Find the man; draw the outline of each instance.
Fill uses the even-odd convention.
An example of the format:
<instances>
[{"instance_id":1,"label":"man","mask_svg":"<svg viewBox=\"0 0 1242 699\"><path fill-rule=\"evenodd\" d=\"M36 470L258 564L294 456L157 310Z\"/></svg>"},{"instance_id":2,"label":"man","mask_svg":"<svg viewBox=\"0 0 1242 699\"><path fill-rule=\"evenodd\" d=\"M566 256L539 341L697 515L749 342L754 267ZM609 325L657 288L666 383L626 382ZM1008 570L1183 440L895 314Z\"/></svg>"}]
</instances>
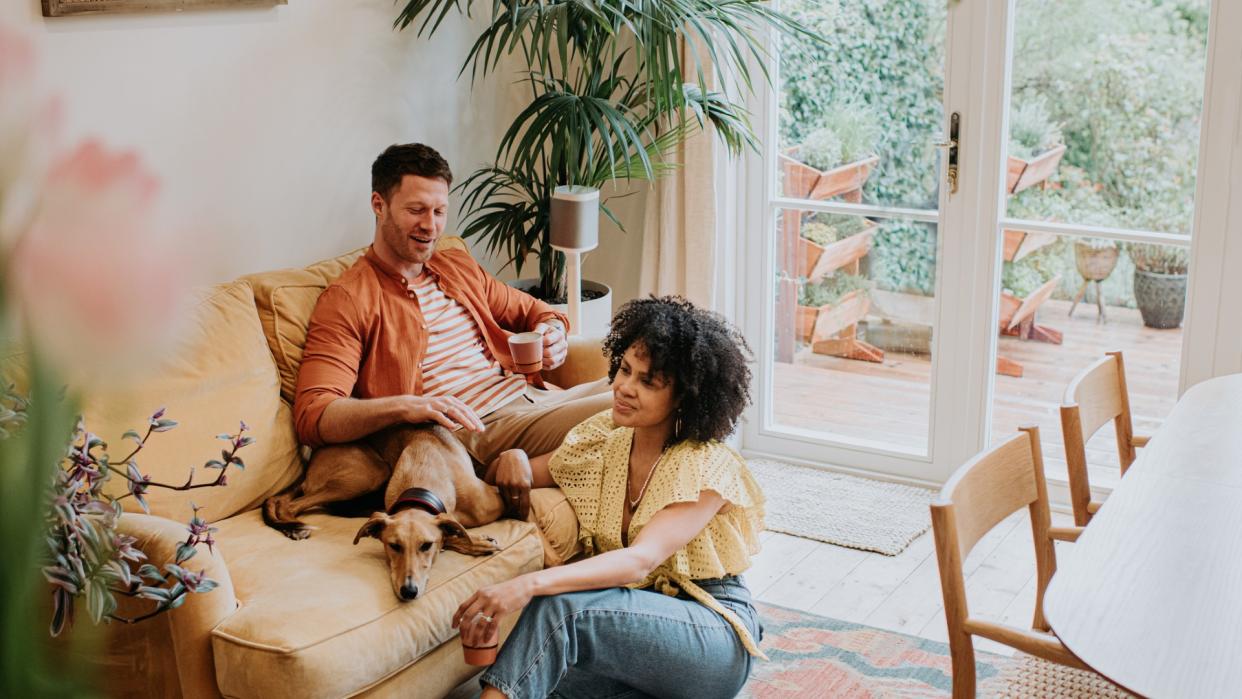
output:
<instances>
[{"instance_id":1,"label":"man","mask_svg":"<svg viewBox=\"0 0 1242 699\"><path fill-rule=\"evenodd\" d=\"M438 423L453 431L478 463L489 466L502 451L517 447L533 455L553 451L575 424L612 405L606 378L561 392L531 386L526 376L515 372L506 339L510 333L532 330L543 334L543 367L554 368L565 362L567 319L550 306L493 278L464 250L434 250L445 228L452 175L447 162L434 150L422 144L391 145L373 163L371 204L376 220L373 244L357 262L322 292L311 318L295 395L294 416L299 440L313 447L357 440L394 424ZM525 516L527 501L522 490L522 473L508 472L497 477L513 513Z\"/></svg>"}]
</instances>

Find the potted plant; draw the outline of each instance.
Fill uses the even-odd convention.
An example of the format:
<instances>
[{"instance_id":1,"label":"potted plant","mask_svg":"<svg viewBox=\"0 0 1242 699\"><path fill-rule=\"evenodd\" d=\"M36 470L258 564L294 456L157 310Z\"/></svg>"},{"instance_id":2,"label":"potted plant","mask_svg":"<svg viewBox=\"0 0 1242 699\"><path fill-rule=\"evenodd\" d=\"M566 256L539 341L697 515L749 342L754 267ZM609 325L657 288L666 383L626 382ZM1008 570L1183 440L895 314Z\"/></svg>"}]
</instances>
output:
<instances>
[{"instance_id":1,"label":"potted plant","mask_svg":"<svg viewBox=\"0 0 1242 699\"><path fill-rule=\"evenodd\" d=\"M830 108L823 116L823 126L807 134L802 143L790 149L781 158L786 195L802 198L821 200L843 195L854 201L861 201L861 188L879 161L875 153L880 133L877 121L871 111L858 104L847 103Z\"/></svg>"},{"instance_id":2,"label":"potted plant","mask_svg":"<svg viewBox=\"0 0 1242 699\"><path fill-rule=\"evenodd\" d=\"M1099 310L1099 318L1102 322L1105 317L1102 283L1112 272L1116 266L1119 258L1119 250L1113 240L1094 238L1085 238L1074 241L1074 250L1076 266L1083 283L1076 294L1068 315L1072 316L1079 302L1085 298L1088 288L1093 284L1095 285L1096 303Z\"/></svg>"},{"instance_id":3,"label":"potted plant","mask_svg":"<svg viewBox=\"0 0 1242 699\"><path fill-rule=\"evenodd\" d=\"M1034 99L1014 106L1010 115L1010 129L1009 156L1007 162L1007 192L1014 194L1044 181L1054 173L1066 150L1059 126L1051 121L1047 107L1042 99Z\"/></svg>"},{"instance_id":4,"label":"potted plant","mask_svg":"<svg viewBox=\"0 0 1242 699\"><path fill-rule=\"evenodd\" d=\"M831 270L820 264L826 250L834 244L858 235L866 235L865 239L859 239L853 243L869 247L877 224L868 218L858 216L818 213L809 215L800 228L798 258L800 276L808 278L813 282L818 281Z\"/></svg>"},{"instance_id":5,"label":"potted plant","mask_svg":"<svg viewBox=\"0 0 1242 699\"><path fill-rule=\"evenodd\" d=\"M1134 285L1135 298L1145 325L1152 328L1167 329L1179 327L1183 319L1187 286L1188 252L1185 248L1151 244L1137 243L1128 245L1128 252L1135 266Z\"/></svg>"},{"instance_id":6,"label":"potted plant","mask_svg":"<svg viewBox=\"0 0 1242 699\"><path fill-rule=\"evenodd\" d=\"M804 342L813 342L830 338L842 330L855 324L864 317L870 305L867 292L871 284L864 276L839 272L816 283L802 278L799 282L797 327L799 339ZM818 322L821 316L830 316L835 309L848 307L850 311L828 326Z\"/></svg>"},{"instance_id":7,"label":"potted plant","mask_svg":"<svg viewBox=\"0 0 1242 699\"><path fill-rule=\"evenodd\" d=\"M529 84L531 97L504 134L492 165L475 171L456 188L462 193L463 237L483 239L489 252L503 255L519 274L529 254L538 258L539 279L530 292L549 301L563 295L564 256L549 245L549 198L557 185L576 185L597 188L615 180L654 180L678 167L667 158L692 134L709 126L733 154L757 143L740 99L707 87L707 75L736 75L738 86L751 84L750 59L765 60L761 39L771 29L821 41L787 16L760 2L666 2L634 3L627 0L600 0L592 3L538 0L498 0L464 61L462 72L478 78L496 69L503 57L515 57L523 63L522 79ZM419 36L434 34L452 10L468 16L474 2L455 0L407 0L394 26L404 29L417 22ZM603 201L600 211L621 230L621 223ZM707 49L689 49L690 58L683 60L683 48L701 45Z\"/></svg>"}]
</instances>

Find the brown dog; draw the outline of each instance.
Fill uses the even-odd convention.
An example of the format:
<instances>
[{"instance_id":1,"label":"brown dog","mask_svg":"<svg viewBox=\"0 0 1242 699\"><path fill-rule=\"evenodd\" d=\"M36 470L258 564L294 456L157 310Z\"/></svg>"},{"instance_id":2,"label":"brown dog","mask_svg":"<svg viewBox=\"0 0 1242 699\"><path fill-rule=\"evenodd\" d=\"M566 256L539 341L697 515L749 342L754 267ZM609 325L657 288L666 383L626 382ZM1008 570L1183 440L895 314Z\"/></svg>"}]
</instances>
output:
<instances>
[{"instance_id":1,"label":"brown dog","mask_svg":"<svg viewBox=\"0 0 1242 699\"><path fill-rule=\"evenodd\" d=\"M373 537L384 543L394 591L401 600L413 600L425 589L429 573L441 547L472 556L488 555L500 549L494 539L473 537L465 530L498 520L505 511L498 489L476 477L468 451L443 427L436 426L397 426L380 431L363 442L319 448L314 454L301 481L286 492L269 498L263 505L264 522L295 540L309 537L311 528L296 519L304 512L327 503L347 501L376 491L387 483L384 501L386 512L375 512L356 534L354 544L364 537Z\"/></svg>"}]
</instances>

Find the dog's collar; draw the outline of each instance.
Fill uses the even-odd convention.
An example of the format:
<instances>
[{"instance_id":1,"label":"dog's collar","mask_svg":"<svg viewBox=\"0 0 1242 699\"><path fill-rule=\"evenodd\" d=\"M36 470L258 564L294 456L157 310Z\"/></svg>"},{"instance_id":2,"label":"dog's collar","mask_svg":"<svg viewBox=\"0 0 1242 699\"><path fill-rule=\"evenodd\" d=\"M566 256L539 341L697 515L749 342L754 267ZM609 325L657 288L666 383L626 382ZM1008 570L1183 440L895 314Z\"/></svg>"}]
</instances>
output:
<instances>
[{"instance_id":1,"label":"dog's collar","mask_svg":"<svg viewBox=\"0 0 1242 699\"><path fill-rule=\"evenodd\" d=\"M446 514L446 508L441 499L428 489L416 487L406 489L394 503L388 509L387 514L392 515L402 509L409 507L415 507L426 511L433 515Z\"/></svg>"}]
</instances>

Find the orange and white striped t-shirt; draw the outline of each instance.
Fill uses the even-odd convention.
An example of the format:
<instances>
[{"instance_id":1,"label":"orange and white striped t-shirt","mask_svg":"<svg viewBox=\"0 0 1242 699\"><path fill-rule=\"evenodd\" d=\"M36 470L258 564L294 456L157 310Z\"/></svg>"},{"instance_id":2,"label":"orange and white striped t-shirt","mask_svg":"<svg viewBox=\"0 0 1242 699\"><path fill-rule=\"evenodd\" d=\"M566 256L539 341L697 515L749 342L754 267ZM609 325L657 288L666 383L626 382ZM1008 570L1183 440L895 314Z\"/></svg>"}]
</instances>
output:
<instances>
[{"instance_id":1,"label":"orange and white striped t-shirt","mask_svg":"<svg viewBox=\"0 0 1242 699\"><path fill-rule=\"evenodd\" d=\"M477 324L461 304L445 295L432 275L425 271L408 285L417 297L427 328L429 342L420 368L424 377L423 394L427 396L449 395L463 401L481 417L494 411L523 394L527 383L523 375L505 371L494 357L489 355Z\"/></svg>"}]
</instances>

